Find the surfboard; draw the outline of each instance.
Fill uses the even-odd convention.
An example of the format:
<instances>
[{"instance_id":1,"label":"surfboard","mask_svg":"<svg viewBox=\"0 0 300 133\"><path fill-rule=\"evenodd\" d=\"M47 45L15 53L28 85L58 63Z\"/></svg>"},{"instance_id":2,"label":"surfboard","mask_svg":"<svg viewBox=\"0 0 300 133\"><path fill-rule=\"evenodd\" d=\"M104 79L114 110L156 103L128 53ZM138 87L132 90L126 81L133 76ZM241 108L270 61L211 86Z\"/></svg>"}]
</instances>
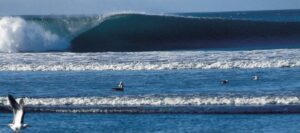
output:
<instances>
[{"instance_id":1,"label":"surfboard","mask_svg":"<svg viewBox=\"0 0 300 133\"><path fill-rule=\"evenodd\" d=\"M124 91L124 88L112 88L113 90L118 91Z\"/></svg>"}]
</instances>

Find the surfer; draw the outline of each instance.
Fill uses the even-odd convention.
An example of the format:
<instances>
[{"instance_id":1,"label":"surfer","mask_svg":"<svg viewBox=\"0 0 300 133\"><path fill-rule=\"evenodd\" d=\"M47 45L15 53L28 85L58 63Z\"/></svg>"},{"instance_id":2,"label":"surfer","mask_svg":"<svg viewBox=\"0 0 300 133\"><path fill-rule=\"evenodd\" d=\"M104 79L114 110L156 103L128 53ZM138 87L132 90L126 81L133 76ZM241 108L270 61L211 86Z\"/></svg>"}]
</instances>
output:
<instances>
[{"instance_id":1,"label":"surfer","mask_svg":"<svg viewBox=\"0 0 300 133\"><path fill-rule=\"evenodd\" d=\"M113 90L120 91L124 91L124 84L121 80L117 88L112 88Z\"/></svg>"},{"instance_id":2,"label":"surfer","mask_svg":"<svg viewBox=\"0 0 300 133\"><path fill-rule=\"evenodd\" d=\"M118 86L120 88L124 89L124 85L122 81L121 80Z\"/></svg>"},{"instance_id":3,"label":"surfer","mask_svg":"<svg viewBox=\"0 0 300 133\"><path fill-rule=\"evenodd\" d=\"M229 82L229 80L221 80L221 84L228 84Z\"/></svg>"},{"instance_id":4,"label":"surfer","mask_svg":"<svg viewBox=\"0 0 300 133\"><path fill-rule=\"evenodd\" d=\"M256 75L252 77L252 80L256 80L255 81L259 80L259 76L257 75Z\"/></svg>"}]
</instances>

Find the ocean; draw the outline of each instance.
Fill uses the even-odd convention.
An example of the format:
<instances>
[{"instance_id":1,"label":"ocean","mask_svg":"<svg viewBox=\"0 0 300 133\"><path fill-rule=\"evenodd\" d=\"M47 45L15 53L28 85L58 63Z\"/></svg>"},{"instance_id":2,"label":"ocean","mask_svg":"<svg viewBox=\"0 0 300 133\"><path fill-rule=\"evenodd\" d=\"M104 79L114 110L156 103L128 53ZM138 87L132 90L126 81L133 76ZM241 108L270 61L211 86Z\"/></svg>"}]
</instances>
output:
<instances>
[{"instance_id":1,"label":"ocean","mask_svg":"<svg viewBox=\"0 0 300 133\"><path fill-rule=\"evenodd\" d=\"M283 10L275 11L226 12L220 13L180 13L158 14L123 12L100 15L86 15L56 16L52 15L38 16L0 16L0 132L11 132L10 128L6 125L12 121L13 115L7 100L7 95L11 94L18 99L23 98L25 102L25 123L31 126L21 132L29 133L42 132L167 132L270 132L274 133L291 132L299 132L300 104L300 10ZM120 81L124 81L125 91L113 91ZM253 76L259 76L258 80L253 80ZM221 82L225 80L229 80L225 85Z\"/></svg>"}]
</instances>

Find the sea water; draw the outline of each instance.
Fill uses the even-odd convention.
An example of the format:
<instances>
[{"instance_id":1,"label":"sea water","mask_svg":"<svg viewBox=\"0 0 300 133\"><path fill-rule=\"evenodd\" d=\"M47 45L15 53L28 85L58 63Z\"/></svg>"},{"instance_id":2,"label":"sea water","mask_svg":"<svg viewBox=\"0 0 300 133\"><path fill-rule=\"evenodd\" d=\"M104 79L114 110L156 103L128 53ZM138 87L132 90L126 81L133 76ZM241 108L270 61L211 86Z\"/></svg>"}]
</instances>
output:
<instances>
[{"instance_id":1,"label":"sea water","mask_svg":"<svg viewBox=\"0 0 300 133\"><path fill-rule=\"evenodd\" d=\"M242 12L198 14L181 14L157 15L141 13L127 13L99 16L0 16L0 132L11 132L7 124L12 122L13 115L7 100L7 95L11 94L18 99L23 98L25 102L25 123L31 125L24 132L170 132L299 132L300 108L300 62L299 35L299 11ZM166 34L164 39L159 39L162 43L155 42L157 38L146 32L139 32L167 26L162 31L168 31L175 28L168 25L172 20L184 25L180 33L190 33L185 35L175 34ZM149 21L157 21L164 20L168 24L144 23L151 25L146 29L127 27L133 31L124 33L122 28L111 29L106 27L124 20L131 22L131 26L138 25L137 17ZM263 27L267 25L271 26L270 31L255 30L235 36L243 30L237 30L231 23L246 25L258 24ZM213 29L223 29L221 34L215 34L216 39L204 40L209 36L206 30L199 32L207 37L196 36L192 33L206 27L203 23L210 25L213 23ZM93 36L96 29L98 35L109 37L105 42L99 43L97 39L87 42L82 42L83 38ZM110 45L105 53L97 44L94 49L87 46L101 43L118 45ZM124 81L125 91L113 91L120 81ZM130 46L136 42L140 43L138 49L131 50L118 43ZM81 46L86 46L81 53L71 48L77 43ZM233 36L233 40L222 40L227 34L228 29ZM153 48L148 42L157 43L162 49ZM285 31L289 35L276 32L276 26ZM268 38L255 33L270 33ZM191 46L191 40L196 48L187 47L188 51L182 46ZM179 43L170 48L170 42L174 41ZM188 27L191 23L195 24L199 29ZM153 30L155 34L170 33ZM136 33L140 33L138 39L131 37ZM222 80L228 80L228 84L222 84ZM228 46L218 43L230 44L229 48L222 46ZM259 80L253 80L253 76L258 76ZM245 28L244 30L252 29L251 26ZM290 24L292 28L284 27ZM224 26L223 22L230 25ZM122 35L117 37L115 33Z\"/></svg>"},{"instance_id":2,"label":"sea water","mask_svg":"<svg viewBox=\"0 0 300 133\"><path fill-rule=\"evenodd\" d=\"M294 113L299 113L300 105L300 90L298 59L298 49L278 49L274 50L214 51L151 52L99 53L78 54L74 53L29 53L1 54L2 64L0 75L1 91L0 103L1 107L1 125L11 122L13 116L8 108L7 94L11 94L18 98L24 98L27 112L25 116L25 123L32 125L23 132L139 132L173 132L177 131L184 132L299 132L297 122L300 117ZM119 81L123 81L125 85L125 92L118 92L111 89L117 86ZM10 131L9 127L2 126L0 130L4 132ZM221 84L221 80L229 80L229 84ZM255 75L259 76L259 80L252 80ZM260 54L264 54L263 58L259 58Z\"/></svg>"},{"instance_id":3,"label":"sea water","mask_svg":"<svg viewBox=\"0 0 300 133\"><path fill-rule=\"evenodd\" d=\"M296 114L271 114L257 115L249 114L245 115L241 114L216 115L190 114L149 114L83 114L60 113L28 113L26 116L26 123L31 124L31 127L21 132L37 133L40 132L50 133L55 132L59 133L70 132L89 132L93 133L104 132L128 133L137 132L144 132L148 133L153 132L164 132L168 133L179 132L210 132L214 133L233 132L238 132L253 133L257 132L268 133L270 132L275 133L282 133L299 132L299 123L300 117ZM2 114L0 118L2 123L6 123L10 122L11 114ZM9 127L1 127L0 132L10 132Z\"/></svg>"}]
</instances>

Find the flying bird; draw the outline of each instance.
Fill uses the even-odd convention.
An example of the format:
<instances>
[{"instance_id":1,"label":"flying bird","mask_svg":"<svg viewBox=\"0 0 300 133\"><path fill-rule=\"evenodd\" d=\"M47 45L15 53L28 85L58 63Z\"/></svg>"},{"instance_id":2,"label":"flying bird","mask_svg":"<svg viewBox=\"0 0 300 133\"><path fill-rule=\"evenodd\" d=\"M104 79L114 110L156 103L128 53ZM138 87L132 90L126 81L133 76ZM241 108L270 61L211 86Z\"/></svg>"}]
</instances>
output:
<instances>
[{"instance_id":1,"label":"flying bird","mask_svg":"<svg viewBox=\"0 0 300 133\"><path fill-rule=\"evenodd\" d=\"M13 121L12 123L8 125L15 133L20 132L20 130L25 128L29 126L26 124L24 124L24 104L25 104L23 99L20 99L19 104L12 95L8 95L8 100L11 107L13 111L14 117L13 116Z\"/></svg>"}]
</instances>

